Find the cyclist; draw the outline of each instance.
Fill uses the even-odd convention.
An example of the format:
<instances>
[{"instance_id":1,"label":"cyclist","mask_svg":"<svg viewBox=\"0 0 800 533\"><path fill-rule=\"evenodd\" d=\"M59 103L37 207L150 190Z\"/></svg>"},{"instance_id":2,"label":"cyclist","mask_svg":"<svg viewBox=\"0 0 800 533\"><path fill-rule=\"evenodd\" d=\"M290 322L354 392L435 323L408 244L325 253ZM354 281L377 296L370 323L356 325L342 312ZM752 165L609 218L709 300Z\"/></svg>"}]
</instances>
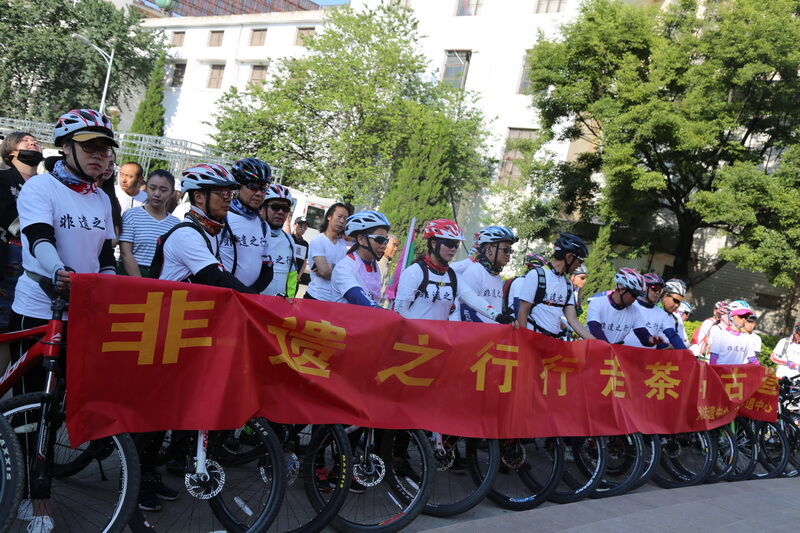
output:
<instances>
[{"instance_id":1,"label":"cyclist","mask_svg":"<svg viewBox=\"0 0 800 533\"><path fill-rule=\"evenodd\" d=\"M709 335L711 328L721 323L727 327L728 321L727 315L729 311L728 307L731 303L727 300L722 300L715 303L714 310L711 317L703 321L699 327L695 331L692 338L692 344L689 348L696 357L706 360L708 360Z\"/></svg>"},{"instance_id":2,"label":"cyclist","mask_svg":"<svg viewBox=\"0 0 800 533\"><path fill-rule=\"evenodd\" d=\"M581 293L583 288L585 285L588 278L588 270L585 265L581 265L569 276L574 289L574 293L576 313L579 316L582 312L582 297Z\"/></svg>"},{"instance_id":3,"label":"cyclist","mask_svg":"<svg viewBox=\"0 0 800 533\"><path fill-rule=\"evenodd\" d=\"M639 272L630 268L620 268L615 275L616 288L602 296L592 298L588 305L587 318L587 325L594 337L612 344L622 344L637 322L638 314L632 306L636 299L644 295L646 288L645 280Z\"/></svg>"},{"instance_id":4,"label":"cyclist","mask_svg":"<svg viewBox=\"0 0 800 533\"><path fill-rule=\"evenodd\" d=\"M352 213L351 208L342 203L337 202L329 207L325 214L325 219L320 227L320 234L311 241L309 248L309 256L311 260L311 281L304 296L305 299L313 299L330 300L330 281L335 264L346 255L349 245L341 235L345 228L346 220Z\"/></svg>"},{"instance_id":5,"label":"cyclist","mask_svg":"<svg viewBox=\"0 0 800 533\"><path fill-rule=\"evenodd\" d=\"M675 293L685 292L685 287L680 280L671 280L667 284L658 274L650 273L642 276L645 281L646 292L637 299L633 306L638 315L634 326L630 333L625 337L624 344L631 346L666 349L671 344L674 349L687 349L677 332L675 319L672 314L682 300L676 299Z\"/></svg>"},{"instance_id":6,"label":"cyclist","mask_svg":"<svg viewBox=\"0 0 800 533\"><path fill-rule=\"evenodd\" d=\"M712 327L709 336L709 363L714 364L759 364L758 359L752 349L752 341L745 332L746 319L754 314L750 306L745 300L737 300L730 303L728 307L729 322L726 326L723 322Z\"/></svg>"},{"instance_id":7,"label":"cyclist","mask_svg":"<svg viewBox=\"0 0 800 533\"><path fill-rule=\"evenodd\" d=\"M274 277L264 293L270 295L287 295L289 291L288 284L289 273L296 272L297 268L295 261L294 242L291 236L282 229L285 222L291 211L294 201L288 188L279 184L271 184L268 189L265 196L266 221L269 227L269 247L274 267Z\"/></svg>"},{"instance_id":8,"label":"cyclist","mask_svg":"<svg viewBox=\"0 0 800 533\"><path fill-rule=\"evenodd\" d=\"M679 306L677 310L673 313L676 318L676 322L678 326L678 333L683 340L685 345L689 347L689 341L686 332L684 323L689 320L691 314L694 310L693 306L684 300Z\"/></svg>"},{"instance_id":9,"label":"cyclist","mask_svg":"<svg viewBox=\"0 0 800 533\"><path fill-rule=\"evenodd\" d=\"M490 226L481 230L477 239L478 251L475 262L471 263L461 276L465 285L485 300L496 309L503 310L503 280L500 276L500 272L508 263L511 257L513 244L518 240L513 231L504 226ZM478 315L476 311L461 301L459 307L459 317L460 321L495 323L488 319Z\"/></svg>"},{"instance_id":10,"label":"cyclist","mask_svg":"<svg viewBox=\"0 0 800 533\"><path fill-rule=\"evenodd\" d=\"M238 194L232 199L227 215L228 227L224 230L219 249L219 254L225 269L233 274L242 284L249 286L256 282L261 273L262 265L270 255L266 234L266 224L262 222L258 215L259 209L263 203L266 190L272 179L271 168L261 160L253 158L238 160L231 168L231 176L239 184ZM271 278L272 272L266 276Z\"/></svg>"},{"instance_id":11,"label":"cyclist","mask_svg":"<svg viewBox=\"0 0 800 533\"><path fill-rule=\"evenodd\" d=\"M381 274L377 263L382 257L389 241L388 231L391 225L383 213L368 210L356 213L347 218L345 229L345 235L352 237L355 241L345 257L337 263L332 275L331 284L332 301L372 307L381 308L379 304L381 296Z\"/></svg>"},{"instance_id":12,"label":"cyclist","mask_svg":"<svg viewBox=\"0 0 800 533\"><path fill-rule=\"evenodd\" d=\"M503 288L503 309L513 309L515 300L518 298L523 286L525 275L521 275L505 281ZM545 266L548 262L546 258L540 254L528 253L525 257L523 263L526 274L535 268Z\"/></svg>"},{"instance_id":13,"label":"cyclist","mask_svg":"<svg viewBox=\"0 0 800 533\"><path fill-rule=\"evenodd\" d=\"M744 327L744 332L747 333L750 339L753 353L758 359L761 355L762 349L762 340L760 335L754 331L757 324L758 316L754 314L747 318Z\"/></svg>"},{"instance_id":14,"label":"cyclist","mask_svg":"<svg viewBox=\"0 0 800 533\"><path fill-rule=\"evenodd\" d=\"M781 339L775 347L771 355L771 360L777 365L776 376L779 378L796 376L800 371L800 322L796 322L793 328L793 332L791 336Z\"/></svg>"},{"instance_id":15,"label":"cyclist","mask_svg":"<svg viewBox=\"0 0 800 533\"><path fill-rule=\"evenodd\" d=\"M525 275L521 292L514 302L518 327L530 329L558 339L562 334L561 316L565 317L570 327L583 339L590 339L594 338L591 332L578 320L575 308L574 290L568 276L580 267L588 254L588 250L582 239L574 234L562 233L554 243L553 258L544 266L534 268Z\"/></svg>"},{"instance_id":16,"label":"cyclist","mask_svg":"<svg viewBox=\"0 0 800 533\"><path fill-rule=\"evenodd\" d=\"M464 303L485 317L500 323L509 323L514 319L511 315L502 313L472 291L469 287L465 287L459 276L448 265L455 255L459 245L464 239L463 232L455 221L447 219L438 219L428 222L423 231L423 237L427 242L427 253L401 273L394 310L406 318L441 320L447 320L451 307L457 296Z\"/></svg>"},{"instance_id":17,"label":"cyclist","mask_svg":"<svg viewBox=\"0 0 800 533\"><path fill-rule=\"evenodd\" d=\"M223 267L219 249L226 226L225 220L234 190L241 188L228 170L218 164L202 164L182 171L181 191L189 197L190 207L184 222L177 225L160 238L153 262L153 270L161 280L183 281L233 289L245 293L259 293L268 285L273 269L268 257L263 257L257 279L250 285L246 285ZM236 242L233 242L234 254L238 254Z\"/></svg>"}]
</instances>

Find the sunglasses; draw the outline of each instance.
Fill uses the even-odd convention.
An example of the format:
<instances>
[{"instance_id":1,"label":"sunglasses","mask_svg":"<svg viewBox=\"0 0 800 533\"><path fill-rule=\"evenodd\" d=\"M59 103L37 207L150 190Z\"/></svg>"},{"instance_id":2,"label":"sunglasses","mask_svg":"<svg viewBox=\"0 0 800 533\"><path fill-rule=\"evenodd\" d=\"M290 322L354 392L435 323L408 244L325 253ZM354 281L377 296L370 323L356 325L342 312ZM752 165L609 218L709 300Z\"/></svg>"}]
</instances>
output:
<instances>
[{"instance_id":1,"label":"sunglasses","mask_svg":"<svg viewBox=\"0 0 800 533\"><path fill-rule=\"evenodd\" d=\"M275 212L283 212L287 213L291 210L291 206L284 204L280 203L282 204L267 204L269 205L267 206Z\"/></svg>"},{"instance_id":2,"label":"sunglasses","mask_svg":"<svg viewBox=\"0 0 800 533\"><path fill-rule=\"evenodd\" d=\"M110 157L114 155L114 151L112 147L106 145L96 144L88 144L77 142L76 143L84 153L92 155L99 155L103 157Z\"/></svg>"},{"instance_id":3,"label":"sunglasses","mask_svg":"<svg viewBox=\"0 0 800 533\"><path fill-rule=\"evenodd\" d=\"M245 186L248 190L256 192L266 192L268 188L268 185L264 184L263 185L256 182L251 182L246 184L245 185Z\"/></svg>"},{"instance_id":4,"label":"sunglasses","mask_svg":"<svg viewBox=\"0 0 800 533\"><path fill-rule=\"evenodd\" d=\"M668 295L673 301L679 304L683 302L683 300L681 297L680 299L675 297L676 296L669 294L671 295Z\"/></svg>"},{"instance_id":5,"label":"sunglasses","mask_svg":"<svg viewBox=\"0 0 800 533\"><path fill-rule=\"evenodd\" d=\"M586 280L588 276L583 274L581 275L574 276L577 278L575 279Z\"/></svg>"},{"instance_id":6,"label":"sunglasses","mask_svg":"<svg viewBox=\"0 0 800 533\"><path fill-rule=\"evenodd\" d=\"M757 321L757 317L753 315L751 315L746 318L747 323L748 322L754 323Z\"/></svg>"},{"instance_id":7,"label":"sunglasses","mask_svg":"<svg viewBox=\"0 0 800 533\"><path fill-rule=\"evenodd\" d=\"M439 243L444 246L452 249L456 248L460 245L458 240L450 239L439 239Z\"/></svg>"},{"instance_id":8,"label":"sunglasses","mask_svg":"<svg viewBox=\"0 0 800 533\"><path fill-rule=\"evenodd\" d=\"M388 244L389 240L390 239L386 236L380 235L376 235L368 234L370 235L365 235L369 238L373 239L377 244L382 245Z\"/></svg>"},{"instance_id":9,"label":"sunglasses","mask_svg":"<svg viewBox=\"0 0 800 533\"><path fill-rule=\"evenodd\" d=\"M648 287L649 289L650 290L656 292L660 292L663 290L663 286L661 285L652 285Z\"/></svg>"},{"instance_id":10,"label":"sunglasses","mask_svg":"<svg viewBox=\"0 0 800 533\"><path fill-rule=\"evenodd\" d=\"M511 247L504 247L502 248L498 248L499 251L505 253L505 254L509 254L513 253L513 251Z\"/></svg>"}]
</instances>

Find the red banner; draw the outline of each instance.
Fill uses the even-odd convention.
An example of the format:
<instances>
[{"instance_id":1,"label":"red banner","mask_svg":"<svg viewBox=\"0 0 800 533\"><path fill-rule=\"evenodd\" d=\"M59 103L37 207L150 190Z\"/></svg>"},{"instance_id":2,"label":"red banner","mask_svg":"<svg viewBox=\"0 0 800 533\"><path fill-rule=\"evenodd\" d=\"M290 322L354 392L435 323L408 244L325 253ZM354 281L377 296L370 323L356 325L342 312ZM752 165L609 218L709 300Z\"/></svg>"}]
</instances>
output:
<instances>
[{"instance_id":1,"label":"red banner","mask_svg":"<svg viewBox=\"0 0 800 533\"><path fill-rule=\"evenodd\" d=\"M764 368L756 366L712 366L696 361L689 351L640 349L591 341L565 342L507 326L403 319L394 312L343 304L248 295L210 287L119 276L73 275L68 340L68 430L76 443L121 432L140 432L170 429L231 429L256 415L281 423L338 423L381 428L418 428L450 434L495 438L685 432L712 428L730 421L738 414L761 420L776 420L777 380Z\"/></svg>"}]
</instances>

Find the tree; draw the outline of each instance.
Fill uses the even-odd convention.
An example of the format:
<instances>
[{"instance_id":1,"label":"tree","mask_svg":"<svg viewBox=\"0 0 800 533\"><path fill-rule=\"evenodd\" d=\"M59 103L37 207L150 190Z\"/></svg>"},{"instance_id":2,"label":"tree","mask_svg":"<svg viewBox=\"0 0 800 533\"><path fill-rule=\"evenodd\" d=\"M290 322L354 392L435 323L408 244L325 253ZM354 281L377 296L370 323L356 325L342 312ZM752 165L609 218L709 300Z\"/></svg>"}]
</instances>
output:
<instances>
[{"instance_id":1,"label":"tree","mask_svg":"<svg viewBox=\"0 0 800 533\"><path fill-rule=\"evenodd\" d=\"M611 225L605 225L600 228L598 235L586 260L585 265L588 271L588 275L586 283L581 293L584 301L598 292L611 289L615 286L614 279L615 272L612 261L616 256L613 251L611 243Z\"/></svg>"},{"instance_id":2,"label":"tree","mask_svg":"<svg viewBox=\"0 0 800 533\"><path fill-rule=\"evenodd\" d=\"M627 244L654 248L675 254L675 274L696 282L716 271L725 261L701 267L691 253L696 231L719 226L696 209L692 201L699 191L716 191L722 169L743 162L773 166L782 148L795 142L800 121L800 77L798 1L792 0L677 0L661 11L610 0L588 0L577 19L561 28L560 35L552 40L541 36L529 54L532 100L542 119L542 144L551 140L589 140L594 150L575 161L541 165L528 175L533 189L552 193L539 201L550 204L543 214L574 215L587 222L597 216L623 230L613 237L625 237Z\"/></svg>"},{"instance_id":3,"label":"tree","mask_svg":"<svg viewBox=\"0 0 800 533\"><path fill-rule=\"evenodd\" d=\"M106 51L114 46L115 56L106 100L107 104L119 104L134 97L153 67L158 50L162 48L160 36L138 25L142 17L130 8L125 12L102 0L39 0L35 1L0 0L0 116L37 120L52 121L67 110L80 107L98 108L107 72L107 63L95 50L71 37L73 33L80 33Z\"/></svg>"},{"instance_id":4,"label":"tree","mask_svg":"<svg viewBox=\"0 0 800 533\"><path fill-rule=\"evenodd\" d=\"M426 74L426 61L419 49L417 23L409 9L386 1L375 8L357 11L345 7L329 11L322 31L306 41L307 56L282 60L265 85L249 87L246 91L231 90L221 99L215 123L218 132L214 137L219 148L228 151L254 154L283 168L285 182L342 197L357 204L378 206L402 167L416 119L425 108L447 119L449 135L446 156L449 172L445 183L446 195L457 201L461 191L487 182L491 174L491 164L484 156L486 134L481 114L473 107L469 96L433 81Z\"/></svg>"},{"instance_id":5,"label":"tree","mask_svg":"<svg viewBox=\"0 0 800 533\"><path fill-rule=\"evenodd\" d=\"M140 103L129 131L135 133L160 137L164 136L164 120L165 110L163 104L165 80L165 56L162 52L158 57L150 77L144 97ZM140 162L147 172L157 168L164 168L168 165L163 160L153 160L149 159Z\"/></svg>"}]
</instances>

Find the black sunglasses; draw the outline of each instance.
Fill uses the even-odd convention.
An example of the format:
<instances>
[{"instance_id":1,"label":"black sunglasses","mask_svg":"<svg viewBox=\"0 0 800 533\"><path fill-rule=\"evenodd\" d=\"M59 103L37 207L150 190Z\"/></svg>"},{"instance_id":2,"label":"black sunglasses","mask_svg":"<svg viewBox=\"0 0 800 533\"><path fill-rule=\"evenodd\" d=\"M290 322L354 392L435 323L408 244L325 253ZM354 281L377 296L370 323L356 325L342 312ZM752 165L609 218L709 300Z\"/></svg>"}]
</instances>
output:
<instances>
[{"instance_id":1,"label":"black sunglasses","mask_svg":"<svg viewBox=\"0 0 800 533\"><path fill-rule=\"evenodd\" d=\"M284 212L288 213L291 209L291 206L283 204L268 204L269 208L276 212Z\"/></svg>"},{"instance_id":2,"label":"black sunglasses","mask_svg":"<svg viewBox=\"0 0 800 533\"><path fill-rule=\"evenodd\" d=\"M388 244L389 240L390 239L386 236L380 235L374 235L370 234L366 237L373 239L377 244L382 245Z\"/></svg>"},{"instance_id":3,"label":"black sunglasses","mask_svg":"<svg viewBox=\"0 0 800 533\"><path fill-rule=\"evenodd\" d=\"M255 182L245 183L245 187L250 190L256 192L260 191L262 192L266 192L269 186L266 184L262 184Z\"/></svg>"},{"instance_id":4,"label":"black sunglasses","mask_svg":"<svg viewBox=\"0 0 800 533\"><path fill-rule=\"evenodd\" d=\"M445 246L452 249L452 248L456 248L460 245L458 240L450 239L439 239L438 242L444 246Z\"/></svg>"}]
</instances>

